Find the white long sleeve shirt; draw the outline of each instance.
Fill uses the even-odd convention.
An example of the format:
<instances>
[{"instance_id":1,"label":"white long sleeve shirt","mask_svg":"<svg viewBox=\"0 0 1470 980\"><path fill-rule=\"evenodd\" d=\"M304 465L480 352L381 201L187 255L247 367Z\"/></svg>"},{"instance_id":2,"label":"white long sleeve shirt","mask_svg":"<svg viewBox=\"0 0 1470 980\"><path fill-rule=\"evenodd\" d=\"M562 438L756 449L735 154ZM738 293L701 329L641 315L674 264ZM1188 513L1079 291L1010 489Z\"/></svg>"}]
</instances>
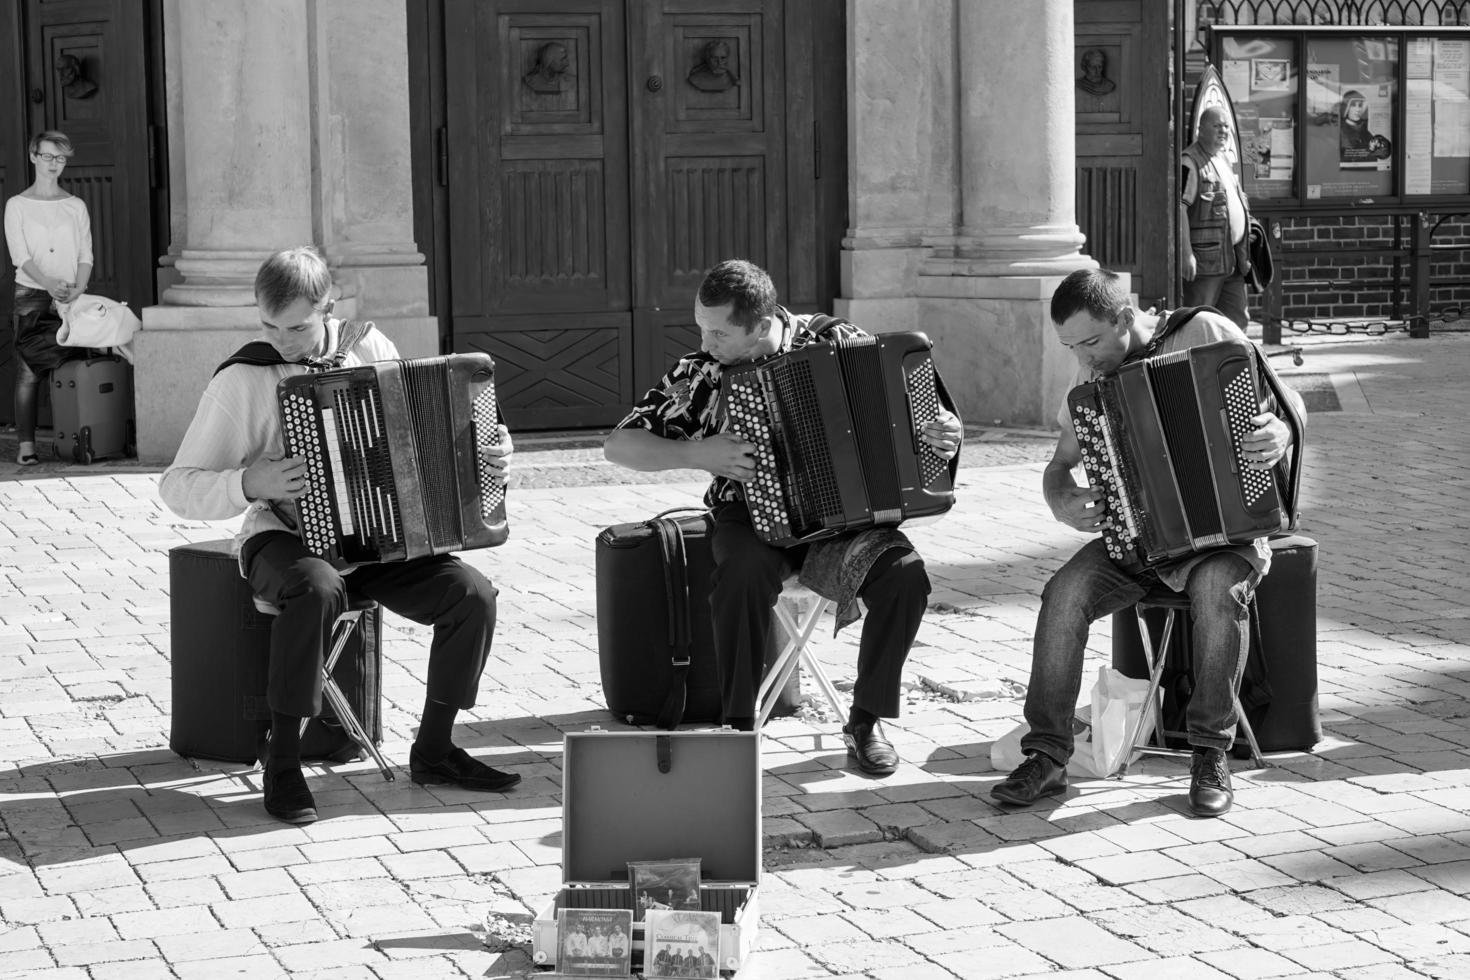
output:
<instances>
[{"instance_id":1,"label":"white long sleeve shirt","mask_svg":"<svg viewBox=\"0 0 1470 980\"><path fill-rule=\"evenodd\" d=\"M5 239L16 270L16 283L35 290L44 288L22 270L26 262L31 261L36 269L45 275L68 282L76 283L79 265L93 265L92 234L87 207L80 197L72 196L56 199L39 199L17 195L7 200L4 213Z\"/></svg>"},{"instance_id":2,"label":"white long sleeve shirt","mask_svg":"<svg viewBox=\"0 0 1470 980\"><path fill-rule=\"evenodd\" d=\"M280 458L285 454L275 391L280 380L307 372L302 364L260 365L233 364L215 375L206 388L174 460L160 479L159 491L164 504L179 517L200 520L222 520L244 513L245 517L234 543L235 554L252 535L272 530L296 531L283 525L264 500L248 500L243 489L243 472L264 457ZM346 356L342 366L350 367L399 357L394 344L374 328ZM333 347L341 322L333 319L327 323L328 350ZM280 502L283 509L295 519L294 502Z\"/></svg>"}]
</instances>

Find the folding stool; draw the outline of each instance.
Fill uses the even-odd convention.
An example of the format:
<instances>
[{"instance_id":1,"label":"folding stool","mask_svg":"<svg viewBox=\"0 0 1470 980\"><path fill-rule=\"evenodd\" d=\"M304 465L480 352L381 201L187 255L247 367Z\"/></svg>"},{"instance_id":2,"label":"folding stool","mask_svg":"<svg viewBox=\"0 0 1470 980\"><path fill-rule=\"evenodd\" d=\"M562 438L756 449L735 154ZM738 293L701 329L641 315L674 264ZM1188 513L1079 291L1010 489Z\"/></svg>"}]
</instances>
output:
<instances>
[{"instance_id":1,"label":"folding stool","mask_svg":"<svg viewBox=\"0 0 1470 980\"><path fill-rule=\"evenodd\" d=\"M334 623L330 647L322 667L323 695L345 733L372 758L387 781L395 781L395 774L372 738L366 731L335 679L334 668L358 627L363 615L377 609L376 601L348 590L347 607ZM253 596L252 600L258 612L271 616L279 615L280 608L259 596ZM304 734L312 718L303 718L300 723L300 733Z\"/></svg>"},{"instance_id":2,"label":"folding stool","mask_svg":"<svg viewBox=\"0 0 1470 980\"><path fill-rule=\"evenodd\" d=\"M848 711L842 697L810 649L810 641L820 617L834 606L833 601L820 596L801 585L793 577L787 579L773 611L786 636L781 652L770 662L757 695L756 704L757 708L756 729L763 727L799 663L812 678L840 720L845 721Z\"/></svg>"},{"instance_id":3,"label":"folding stool","mask_svg":"<svg viewBox=\"0 0 1470 980\"><path fill-rule=\"evenodd\" d=\"M1167 662L1178 615L1183 614L1183 629L1187 635L1192 624L1191 601L1187 593L1180 593L1158 585L1135 604L1136 620L1149 668L1149 683L1143 709L1128 735L1127 742L1131 747L1120 771L1127 772L1128 761L1135 752L1161 755L1192 756L1192 749L1176 749L1167 747L1164 740L1168 737L1180 737L1183 733L1162 730L1162 714L1159 702L1159 692L1163 671ZM1240 701L1238 687L1232 693L1239 724L1249 748L1251 759L1256 768L1266 768L1253 730ZM1145 615L1149 609L1165 610L1165 619L1157 641L1151 643ZM1149 736L1144 734L1150 714L1156 717L1155 735L1159 745L1148 745ZM1255 619L1254 599L1250 616ZM1241 742L1238 735L1234 743Z\"/></svg>"}]
</instances>

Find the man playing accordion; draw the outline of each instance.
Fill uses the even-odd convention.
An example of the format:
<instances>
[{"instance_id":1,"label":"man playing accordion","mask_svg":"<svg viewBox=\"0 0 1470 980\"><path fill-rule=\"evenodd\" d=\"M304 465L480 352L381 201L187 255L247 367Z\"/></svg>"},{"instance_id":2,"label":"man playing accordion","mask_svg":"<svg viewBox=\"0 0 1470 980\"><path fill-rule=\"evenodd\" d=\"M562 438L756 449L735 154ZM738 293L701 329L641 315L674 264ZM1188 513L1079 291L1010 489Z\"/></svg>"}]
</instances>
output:
<instances>
[{"instance_id":1,"label":"man playing accordion","mask_svg":"<svg viewBox=\"0 0 1470 980\"><path fill-rule=\"evenodd\" d=\"M299 531L294 501L308 491L306 459L285 455L277 402L278 382L317 367L350 367L399 357L393 343L371 325L331 318L331 277L325 260L311 247L276 252L259 267L254 288L260 322L260 340L241 349L219 368L207 387L175 458L160 480L160 496L172 512L189 519L220 520L245 514L236 542L242 572L255 594L280 609L273 621L266 693L272 719L262 759L265 810L285 823L304 824L317 820L315 801L300 769L300 720L322 712L321 670L332 627L347 602L344 574L306 548ZM503 791L520 782L520 775L491 768L452 744L451 731L459 709L473 707L494 634L497 591L479 571L449 553L403 561L361 565L350 571L351 588L412 621L435 627L428 658L426 702L410 758L411 781L420 784L451 784L474 790ZM483 450L486 462L503 482L513 447L503 425L500 444Z\"/></svg>"},{"instance_id":2,"label":"man playing accordion","mask_svg":"<svg viewBox=\"0 0 1470 980\"><path fill-rule=\"evenodd\" d=\"M715 514L712 544L715 568L710 599L725 723L742 730L753 729L768 626L786 575L828 548L828 541L779 549L764 542L755 533L741 483L756 476L752 445L729 432L720 408L722 370L823 341L866 334L845 320L793 314L778 305L774 286L767 272L744 260L727 260L708 271L697 293L694 315L701 332L701 350L684 356L636 405L605 442L606 458L635 470L703 469L715 477L704 498ZM899 759L878 720L898 716L901 672L924 612L930 588L923 561L898 530L877 527L832 538L840 552L869 534L859 567L845 566L867 611L861 637L853 704L843 735L849 753L865 773L882 776L895 772ZM942 407L937 418L920 429L920 439L948 461L958 452L963 430L958 417ZM838 624L855 619L854 603L839 603Z\"/></svg>"},{"instance_id":3,"label":"man playing accordion","mask_svg":"<svg viewBox=\"0 0 1470 980\"><path fill-rule=\"evenodd\" d=\"M1067 791L1066 766L1074 750L1072 721L1080 688L1090 622L1132 606L1158 583L1191 596L1194 687L1187 714L1188 740L1193 749L1189 806L1198 816L1220 816L1234 802L1225 752L1232 744L1237 721L1234 696L1249 650L1249 603L1256 585L1269 570L1270 550L1264 536L1244 545L1215 548L1130 573L1109 557L1102 537L1092 538L1045 585L1033 647L1032 673L1024 710L1029 730L1020 743L1028 758L992 790L992 797L1005 804L1026 805ZM1147 353L1167 354L1223 340L1246 340L1240 329L1219 313L1204 307L1150 347L1168 317L1138 310L1131 303L1121 277L1106 270L1080 270L1068 275L1052 296L1050 314L1059 339L1079 361L1077 385L1112 373L1126 362ZM1098 534L1107 519L1098 490L1078 485L1073 471L1082 461L1082 450L1065 404L1057 417L1062 431L1043 478L1043 494L1056 519L1083 533ZM1269 470L1291 449L1291 430L1277 414L1264 411L1250 420L1253 427L1241 440L1242 458L1250 469ZM1284 390L1304 418L1299 395Z\"/></svg>"}]
</instances>

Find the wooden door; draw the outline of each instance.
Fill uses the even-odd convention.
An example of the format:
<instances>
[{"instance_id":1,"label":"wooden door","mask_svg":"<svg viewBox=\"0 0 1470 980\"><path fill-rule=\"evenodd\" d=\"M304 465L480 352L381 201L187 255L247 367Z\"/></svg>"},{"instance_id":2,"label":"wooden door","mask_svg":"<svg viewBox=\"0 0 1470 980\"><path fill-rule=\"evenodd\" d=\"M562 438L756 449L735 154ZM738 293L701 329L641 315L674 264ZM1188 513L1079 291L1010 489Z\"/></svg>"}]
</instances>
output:
<instances>
[{"instance_id":1,"label":"wooden door","mask_svg":"<svg viewBox=\"0 0 1470 980\"><path fill-rule=\"evenodd\" d=\"M77 151L61 177L62 187L86 201L92 223L94 266L88 289L129 302L135 310L154 302L155 210L163 199L162 160L149 152L162 128L149 126L149 90L156 78L148 51L157 49L158 3L133 0L25 0L0 9L0 56L5 62L0 98L0 199L20 193L35 177L26 150L31 135L52 128L66 133ZM13 266L6 251L0 294L0 419L11 421L14 366L10 316L13 292ZM50 425L43 388L41 425Z\"/></svg>"},{"instance_id":2,"label":"wooden door","mask_svg":"<svg viewBox=\"0 0 1470 980\"><path fill-rule=\"evenodd\" d=\"M1074 69L1076 80L1076 210L1079 227L1088 238L1084 250L1107 268L1132 274L1134 288L1144 306L1169 294L1174 269L1172 243L1176 213L1177 152L1170 142L1169 5L1142 0L1075 0Z\"/></svg>"},{"instance_id":3,"label":"wooden door","mask_svg":"<svg viewBox=\"0 0 1470 980\"><path fill-rule=\"evenodd\" d=\"M76 152L61 178L63 187L86 202L92 222L94 264L89 289L141 308L153 302L153 260L144 4L109 0L26 0L28 118L30 132L56 128L69 136Z\"/></svg>"},{"instance_id":4,"label":"wooden door","mask_svg":"<svg viewBox=\"0 0 1470 980\"><path fill-rule=\"evenodd\" d=\"M827 304L837 289L836 265L842 226L842 86L841 0L794 3L787 0L493 0L446 0L444 17L449 298L453 350L485 350L497 360L497 392L511 422L522 429L613 424L677 356L699 345L691 305L703 271L723 258L746 257L770 269L788 305L804 308ZM818 31L835 56L818 66L810 52Z\"/></svg>"},{"instance_id":5,"label":"wooden door","mask_svg":"<svg viewBox=\"0 0 1470 980\"><path fill-rule=\"evenodd\" d=\"M497 362L497 395L512 424L523 427L580 425L599 417L596 407L620 401L631 385L631 333L627 177L628 163L623 20L621 0L450 0L445 9L451 293L455 350L490 352Z\"/></svg>"},{"instance_id":6,"label":"wooden door","mask_svg":"<svg viewBox=\"0 0 1470 980\"><path fill-rule=\"evenodd\" d=\"M779 290L784 284L787 254L784 219L787 201L782 3L777 0L729 0L716 4L694 0L654 0L630 5L632 99L635 105L633 213L647 217L638 230L635 254L635 349L643 355L639 379L651 383L675 358L699 346L699 331L693 320L694 295L706 269L725 258L744 257L773 272Z\"/></svg>"}]
</instances>

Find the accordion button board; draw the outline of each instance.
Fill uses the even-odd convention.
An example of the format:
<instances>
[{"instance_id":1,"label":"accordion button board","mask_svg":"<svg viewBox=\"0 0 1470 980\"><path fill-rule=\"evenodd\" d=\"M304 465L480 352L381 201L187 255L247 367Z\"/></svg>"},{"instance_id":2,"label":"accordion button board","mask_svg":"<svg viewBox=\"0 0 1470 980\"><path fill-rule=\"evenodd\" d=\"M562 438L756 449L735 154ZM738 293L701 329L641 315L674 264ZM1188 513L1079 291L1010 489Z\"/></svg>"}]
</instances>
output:
<instances>
[{"instance_id":1,"label":"accordion button board","mask_svg":"<svg viewBox=\"0 0 1470 980\"><path fill-rule=\"evenodd\" d=\"M295 501L300 533L307 548L340 568L364 563L406 560L433 554L499 545L508 537L504 485L485 460L482 450L501 442L493 378L493 361L485 354L455 354L435 357L392 361L293 376L278 385L278 405L286 453L303 458L307 465L306 492Z\"/></svg>"},{"instance_id":2,"label":"accordion button board","mask_svg":"<svg viewBox=\"0 0 1470 980\"><path fill-rule=\"evenodd\" d=\"M1068 405L1089 485L1098 492L1105 511L1101 535L1110 559L1133 571L1216 547L1246 543L1287 528L1290 518L1282 506L1285 463L1268 471L1249 468L1242 445L1261 406L1262 387L1249 341L1226 340L1130 362L1111 375L1076 387L1068 394Z\"/></svg>"},{"instance_id":3,"label":"accordion button board","mask_svg":"<svg viewBox=\"0 0 1470 980\"><path fill-rule=\"evenodd\" d=\"M902 332L812 344L753 364L726 367L722 379L728 430L753 445L756 476L743 485L753 527L761 540L779 547L813 541L852 530L942 514L954 503L949 463L918 437L920 429L939 414L938 380L928 339L922 333Z\"/></svg>"}]
</instances>

